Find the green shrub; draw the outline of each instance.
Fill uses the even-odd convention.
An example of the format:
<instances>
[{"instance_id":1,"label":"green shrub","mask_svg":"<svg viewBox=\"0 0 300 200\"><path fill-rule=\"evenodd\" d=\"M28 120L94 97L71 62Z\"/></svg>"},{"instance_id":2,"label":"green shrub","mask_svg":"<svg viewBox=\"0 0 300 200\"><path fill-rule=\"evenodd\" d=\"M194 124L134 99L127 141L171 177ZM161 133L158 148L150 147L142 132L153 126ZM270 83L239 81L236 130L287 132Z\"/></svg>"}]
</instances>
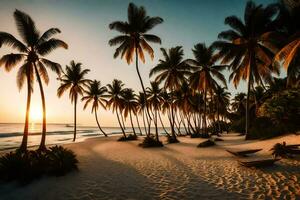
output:
<instances>
[{"instance_id":1,"label":"green shrub","mask_svg":"<svg viewBox=\"0 0 300 200\"><path fill-rule=\"evenodd\" d=\"M167 137L167 142L170 143L179 143L179 140L177 138L170 135L165 136Z\"/></svg>"},{"instance_id":2,"label":"green shrub","mask_svg":"<svg viewBox=\"0 0 300 200\"><path fill-rule=\"evenodd\" d=\"M22 152L18 150L17 151L8 153L0 157L0 180L4 181L8 181L17 180L22 183L28 183L33 180L47 174L52 175L63 175L72 170L77 168L77 164L78 162L75 155L72 151L59 146L55 146L50 148L49 150L41 151L38 150L34 151L28 151Z\"/></svg>"},{"instance_id":3,"label":"green shrub","mask_svg":"<svg viewBox=\"0 0 300 200\"><path fill-rule=\"evenodd\" d=\"M133 134L129 134L128 136L124 137L125 136L120 137L117 141L128 141L137 140L137 136Z\"/></svg>"},{"instance_id":4,"label":"green shrub","mask_svg":"<svg viewBox=\"0 0 300 200\"><path fill-rule=\"evenodd\" d=\"M215 144L215 142L211 140L207 140L203 142L200 143L200 145L199 143L197 147L201 147L199 148L214 146Z\"/></svg>"},{"instance_id":5,"label":"green shrub","mask_svg":"<svg viewBox=\"0 0 300 200\"><path fill-rule=\"evenodd\" d=\"M144 148L153 147L163 147L163 145L161 141L157 141L155 137L152 135L145 137L142 143L138 145Z\"/></svg>"}]
</instances>

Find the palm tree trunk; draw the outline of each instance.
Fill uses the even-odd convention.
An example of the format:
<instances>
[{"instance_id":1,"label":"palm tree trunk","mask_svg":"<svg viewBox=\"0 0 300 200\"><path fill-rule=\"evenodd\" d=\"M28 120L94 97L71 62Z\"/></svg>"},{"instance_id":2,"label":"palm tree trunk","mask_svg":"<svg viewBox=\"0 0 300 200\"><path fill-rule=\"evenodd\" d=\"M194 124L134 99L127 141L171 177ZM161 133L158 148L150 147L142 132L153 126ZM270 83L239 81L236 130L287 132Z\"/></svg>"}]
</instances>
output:
<instances>
[{"instance_id":1,"label":"palm tree trunk","mask_svg":"<svg viewBox=\"0 0 300 200\"><path fill-rule=\"evenodd\" d=\"M219 109L219 102L217 102L217 114L218 126L218 130L220 134L222 133L220 123L220 118L219 114L220 116Z\"/></svg>"},{"instance_id":2,"label":"palm tree trunk","mask_svg":"<svg viewBox=\"0 0 300 200\"><path fill-rule=\"evenodd\" d=\"M155 125L155 129L156 139L158 143L159 141L158 130L157 123L158 119L157 121L157 110L159 109L155 108L154 109L155 114L154 121Z\"/></svg>"},{"instance_id":3,"label":"palm tree trunk","mask_svg":"<svg viewBox=\"0 0 300 200\"><path fill-rule=\"evenodd\" d=\"M132 119L131 110L129 112L131 124L134 135L137 136L135 131Z\"/></svg>"},{"instance_id":4,"label":"palm tree trunk","mask_svg":"<svg viewBox=\"0 0 300 200\"><path fill-rule=\"evenodd\" d=\"M42 130L42 134L41 141L39 146L39 150L45 150L46 148L45 144L46 136L46 110L45 99L43 87L41 79L37 68L36 63L34 63L34 66L36 75L40 90L42 103L43 115Z\"/></svg>"},{"instance_id":5,"label":"palm tree trunk","mask_svg":"<svg viewBox=\"0 0 300 200\"><path fill-rule=\"evenodd\" d=\"M126 127L124 121L123 115L120 113L121 115L121 119L122 125L124 129L125 131L126 129Z\"/></svg>"},{"instance_id":6,"label":"palm tree trunk","mask_svg":"<svg viewBox=\"0 0 300 200\"><path fill-rule=\"evenodd\" d=\"M121 123L118 111L118 109L116 109L116 113L118 122L124 137L125 139L126 137L126 135Z\"/></svg>"},{"instance_id":7,"label":"palm tree trunk","mask_svg":"<svg viewBox=\"0 0 300 200\"><path fill-rule=\"evenodd\" d=\"M147 135L147 130L145 118L144 111L142 108L141 112L142 110L142 115L143 123L146 135Z\"/></svg>"},{"instance_id":8,"label":"palm tree trunk","mask_svg":"<svg viewBox=\"0 0 300 200\"><path fill-rule=\"evenodd\" d=\"M160 122L166 134L169 135L169 134L166 129L162 121L161 116L159 111L158 113L158 117L159 115Z\"/></svg>"},{"instance_id":9,"label":"palm tree trunk","mask_svg":"<svg viewBox=\"0 0 300 200\"><path fill-rule=\"evenodd\" d=\"M171 132L173 138L175 139L176 137L174 126L175 121L174 114L174 110L172 102L171 104L171 117L172 121L171 126L172 131Z\"/></svg>"},{"instance_id":10,"label":"palm tree trunk","mask_svg":"<svg viewBox=\"0 0 300 200\"><path fill-rule=\"evenodd\" d=\"M107 135L102 129L98 120L97 114L97 110L95 108L95 116L98 127L102 133L103 133L106 138L107 136Z\"/></svg>"},{"instance_id":11,"label":"palm tree trunk","mask_svg":"<svg viewBox=\"0 0 300 200\"><path fill-rule=\"evenodd\" d=\"M182 112L179 112L180 117L186 133L188 136L189 133L186 127L185 120L183 116Z\"/></svg>"},{"instance_id":12,"label":"palm tree trunk","mask_svg":"<svg viewBox=\"0 0 300 200\"><path fill-rule=\"evenodd\" d=\"M145 96L146 97L146 91L144 86L143 81L140 74L138 66L138 54L137 47L135 47L136 61L136 70L141 84L143 92ZM147 99L147 98L145 98L146 106L147 113L149 117L150 121L151 119L151 118L148 106ZM149 133L150 135L150 132Z\"/></svg>"},{"instance_id":13,"label":"palm tree trunk","mask_svg":"<svg viewBox=\"0 0 300 200\"><path fill-rule=\"evenodd\" d=\"M28 136L29 128L29 119L30 109L31 97L31 93L30 74L30 68L26 76L27 80L27 100L26 113L25 120L24 133L22 138L22 142L20 148L21 151L26 151L27 149Z\"/></svg>"},{"instance_id":14,"label":"palm tree trunk","mask_svg":"<svg viewBox=\"0 0 300 200\"><path fill-rule=\"evenodd\" d=\"M142 135L142 131L139 123L138 114L137 113L135 114L138 128L140 132L140 135Z\"/></svg>"},{"instance_id":15,"label":"palm tree trunk","mask_svg":"<svg viewBox=\"0 0 300 200\"><path fill-rule=\"evenodd\" d=\"M77 128L76 130L77 126L76 128L77 124L77 121L76 123L77 117L77 95L76 95L74 103L74 132L73 143L76 139L76 134Z\"/></svg>"},{"instance_id":16,"label":"palm tree trunk","mask_svg":"<svg viewBox=\"0 0 300 200\"><path fill-rule=\"evenodd\" d=\"M207 107L206 103L207 105L207 90L205 87L204 105L204 120L203 118L204 122L203 120L204 124L204 137L207 137L208 136L207 129L207 121L206 117Z\"/></svg>"}]
</instances>

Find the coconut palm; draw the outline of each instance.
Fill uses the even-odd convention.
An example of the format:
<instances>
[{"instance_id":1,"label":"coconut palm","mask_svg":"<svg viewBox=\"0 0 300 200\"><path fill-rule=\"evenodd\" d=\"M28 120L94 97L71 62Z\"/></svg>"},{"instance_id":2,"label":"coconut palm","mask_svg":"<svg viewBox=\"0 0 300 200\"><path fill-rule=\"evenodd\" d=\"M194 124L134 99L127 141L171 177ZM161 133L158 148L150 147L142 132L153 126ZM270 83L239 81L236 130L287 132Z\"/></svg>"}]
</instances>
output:
<instances>
[{"instance_id":1,"label":"coconut palm","mask_svg":"<svg viewBox=\"0 0 300 200\"><path fill-rule=\"evenodd\" d=\"M208 93L212 94L212 92L216 90L219 84L218 84L217 80L221 82L226 87L226 81L221 71L226 67L223 65L216 65L215 63L214 50L212 46L206 47L205 43L199 43L194 46L193 52L195 59L188 59L186 62L195 68L195 72L190 76L190 84L191 88L197 91L203 92L204 96L204 116L203 120L204 124L204 135L202 136L208 137L207 128L207 121L206 117L207 111L207 97Z\"/></svg>"},{"instance_id":2,"label":"coconut palm","mask_svg":"<svg viewBox=\"0 0 300 200\"><path fill-rule=\"evenodd\" d=\"M133 90L129 88L125 88L122 93L123 107L123 112L125 119L128 117L128 113L129 115L131 124L134 135L137 136L135 130L132 118L132 114L136 115L137 113L137 109L136 111L137 105L139 103L137 103L134 92Z\"/></svg>"},{"instance_id":3,"label":"coconut palm","mask_svg":"<svg viewBox=\"0 0 300 200\"><path fill-rule=\"evenodd\" d=\"M138 101L137 109L137 113L140 113L142 116L143 123L146 135L148 135L147 130L146 122L145 118L146 106L147 100L146 102L146 97L144 93L140 92L138 96L137 97L137 103ZM147 124L148 122L149 124L148 119L146 115L147 120Z\"/></svg>"},{"instance_id":4,"label":"coconut palm","mask_svg":"<svg viewBox=\"0 0 300 200\"><path fill-rule=\"evenodd\" d=\"M68 67L68 65L67 65L63 74L59 79L61 81L61 85L59 87L57 91L57 94L59 98L68 90L69 90L69 97L71 100L72 105L74 102L74 134L73 141L77 140L76 139L77 111L77 104L78 98L79 96L83 96L84 92L84 89L88 87L90 82L91 81L85 78L85 77L90 70L88 69L82 69L82 64L80 63L76 63L73 59Z\"/></svg>"},{"instance_id":5,"label":"coconut palm","mask_svg":"<svg viewBox=\"0 0 300 200\"><path fill-rule=\"evenodd\" d=\"M151 87L148 87L147 90L147 94L149 95L148 99L150 106L151 104L151 109L153 109L154 113L154 117L155 133L156 138L157 142L159 142L158 129L158 112L160 112L160 106L161 100L162 100L160 95L163 89L159 88L159 84L156 82L151 82Z\"/></svg>"},{"instance_id":6,"label":"coconut palm","mask_svg":"<svg viewBox=\"0 0 300 200\"><path fill-rule=\"evenodd\" d=\"M160 59L158 65L151 69L150 73L150 77L156 75L155 80L155 82L162 83L163 83L163 86L164 90L174 91L180 88L181 84L186 80L186 78L190 73L190 68L187 64L186 66L185 60L183 60L183 50L181 46L176 46L178 47L170 48L167 53L167 49L161 48L161 49L164 59ZM171 112L171 132L172 136L174 139L176 138L174 126L175 121L174 117L174 106L173 101L170 102Z\"/></svg>"},{"instance_id":7,"label":"coconut palm","mask_svg":"<svg viewBox=\"0 0 300 200\"><path fill-rule=\"evenodd\" d=\"M218 55L222 64L229 64L232 73L228 79L233 81L235 88L238 85L241 79L247 80L248 84L247 95L246 118L245 132L247 136L249 125L249 99L251 87L254 83L261 85L270 80L273 72L279 74L278 65L272 65L272 60L274 53L270 50L271 46L266 37L266 33L274 30L274 25L273 20L278 10L276 4L271 4L265 7L261 5L256 5L253 1L248 1L244 13L244 19L243 21L236 16L230 16L225 19L225 24L230 26L229 30L221 32L217 37L221 40L214 43L214 46L219 50Z\"/></svg>"},{"instance_id":8,"label":"coconut palm","mask_svg":"<svg viewBox=\"0 0 300 200\"><path fill-rule=\"evenodd\" d=\"M229 106L230 98L230 93L226 91L226 89L227 88L218 86L214 92L215 92L214 98L215 100L217 110L217 114L218 128L219 133L221 133L220 118L220 110L226 111L228 104Z\"/></svg>"},{"instance_id":9,"label":"coconut palm","mask_svg":"<svg viewBox=\"0 0 300 200\"><path fill-rule=\"evenodd\" d=\"M108 108L112 108L112 113L116 112L118 122L122 132L124 136L125 139L126 137L126 135L124 129L120 120L119 113L121 113L123 108L123 103L122 96L124 84L121 80L114 79L111 84L109 84L107 85L108 91L107 90L108 95L108 99L109 97L107 104Z\"/></svg>"},{"instance_id":10,"label":"coconut palm","mask_svg":"<svg viewBox=\"0 0 300 200\"><path fill-rule=\"evenodd\" d=\"M146 93L142 78L140 74L138 65L139 57L144 64L145 62L144 50L148 53L153 60L154 56L154 52L148 42L151 42L161 44L161 40L158 36L151 34L147 33L157 25L162 23L163 19L159 17L148 17L144 7L138 7L134 4L130 3L128 7L128 21L118 21L112 22L109 26L110 30L115 30L121 33L122 35L117 36L110 40L109 43L110 46L114 46L119 45L114 54L114 58L117 58L120 54L121 58L125 58L128 64L132 62L135 54L136 62L136 70L144 93ZM150 114L147 106L147 113L150 118Z\"/></svg>"},{"instance_id":11,"label":"coconut palm","mask_svg":"<svg viewBox=\"0 0 300 200\"><path fill-rule=\"evenodd\" d=\"M98 120L97 111L100 105L103 109L106 109L107 100L105 99L106 97L107 88L105 86L101 86L101 85L100 81L94 80L88 86L86 90L84 90L85 96L83 96L81 100L84 101L85 101L84 110L91 102L92 104L92 108L91 112L95 114L95 118L100 131L104 134L105 137L107 137L107 135L102 129Z\"/></svg>"},{"instance_id":12,"label":"coconut palm","mask_svg":"<svg viewBox=\"0 0 300 200\"><path fill-rule=\"evenodd\" d=\"M0 47L3 45L9 46L21 53L12 53L4 55L0 60L0 66L4 65L5 69L9 71L23 61L22 65L19 69L17 75L17 85L20 90L23 86L25 81L27 78L27 101L25 122L24 133L20 149L25 150L27 149L29 114L30 108L31 94L33 91L33 85L34 77L35 75L39 85L41 95L43 111L42 140L41 138L40 149L45 149L46 131L46 108L45 97L42 82L43 80L47 85L49 81L47 67L59 75L60 75L61 67L59 64L44 58L47 55L57 48L61 47L67 49L68 47L66 43L52 36L60 32L60 30L56 28L51 28L49 29L41 35L37 29L34 22L29 15L21 11L17 10L14 13L14 17L18 31L23 41L22 42L9 33L4 32L0 32Z\"/></svg>"}]
</instances>

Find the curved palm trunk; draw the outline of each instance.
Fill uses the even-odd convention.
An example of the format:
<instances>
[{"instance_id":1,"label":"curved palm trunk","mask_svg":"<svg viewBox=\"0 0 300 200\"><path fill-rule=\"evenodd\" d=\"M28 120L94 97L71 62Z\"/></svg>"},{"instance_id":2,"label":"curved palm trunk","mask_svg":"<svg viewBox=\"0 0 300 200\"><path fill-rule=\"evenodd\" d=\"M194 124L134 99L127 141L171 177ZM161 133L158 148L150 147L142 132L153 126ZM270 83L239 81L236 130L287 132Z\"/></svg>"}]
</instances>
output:
<instances>
[{"instance_id":1,"label":"curved palm trunk","mask_svg":"<svg viewBox=\"0 0 300 200\"><path fill-rule=\"evenodd\" d=\"M171 132L173 138L175 139L176 137L174 124L175 124L174 109L172 104L171 107L171 117L172 121L171 126L172 131Z\"/></svg>"},{"instance_id":2,"label":"curved palm trunk","mask_svg":"<svg viewBox=\"0 0 300 200\"><path fill-rule=\"evenodd\" d=\"M123 115L121 113L121 119L122 125L124 129L125 131L126 129L126 127L124 121Z\"/></svg>"},{"instance_id":3,"label":"curved palm trunk","mask_svg":"<svg viewBox=\"0 0 300 200\"><path fill-rule=\"evenodd\" d=\"M118 109L116 109L116 113L118 122L124 137L125 139L126 137L126 135L121 123L118 111Z\"/></svg>"},{"instance_id":4,"label":"curved palm trunk","mask_svg":"<svg viewBox=\"0 0 300 200\"><path fill-rule=\"evenodd\" d=\"M132 117L131 111L129 111L130 119L131 124L134 135L137 136L134 128Z\"/></svg>"},{"instance_id":5,"label":"curved palm trunk","mask_svg":"<svg viewBox=\"0 0 300 200\"><path fill-rule=\"evenodd\" d=\"M102 129L98 120L97 112L95 108L95 116L98 127L102 133L103 133L106 138L107 136L107 135Z\"/></svg>"},{"instance_id":6,"label":"curved palm trunk","mask_svg":"<svg viewBox=\"0 0 300 200\"><path fill-rule=\"evenodd\" d=\"M22 138L22 142L20 148L21 151L26 151L27 149L28 136L29 124L29 116L30 110L31 96L30 79L30 67L27 74L27 98L26 113L25 120L24 133Z\"/></svg>"},{"instance_id":7,"label":"curved palm trunk","mask_svg":"<svg viewBox=\"0 0 300 200\"><path fill-rule=\"evenodd\" d=\"M137 112L135 115L137 123L138 128L140 132L140 135L142 135L142 131L140 126L138 117Z\"/></svg>"},{"instance_id":8,"label":"curved palm trunk","mask_svg":"<svg viewBox=\"0 0 300 200\"><path fill-rule=\"evenodd\" d=\"M34 65L36 75L40 90L42 103L43 115L42 130L42 134L41 141L39 146L39 150L45 150L46 148L45 144L46 136L46 107L44 92L42 83L37 67L35 62Z\"/></svg>"},{"instance_id":9,"label":"curved palm trunk","mask_svg":"<svg viewBox=\"0 0 300 200\"><path fill-rule=\"evenodd\" d=\"M207 102L207 89L205 89L204 104L204 117L203 121L204 125L204 135L202 136L207 137L208 136L207 129L207 121L206 116L207 112L206 114L207 110L207 104L206 106Z\"/></svg>"},{"instance_id":10,"label":"curved palm trunk","mask_svg":"<svg viewBox=\"0 0 300 200\"><path fill-rule=\"evenodd\" d=\"M74 132L73 143L76 139L76 135L77 127L77 95L74 102Z\"/></svg>"},{"instance_id":11,"label":"curved palm trunk","mask_svg":"<svg viewBox=\"0 0 300 200\"><path fill-rule=\"evenodd\" d=\"M218 130L220 135L222 133L220 123L220 118L219 114L220 116L219 109L219 103L217 103L217 114L218 126Z\"/></svg>"},{"instance_id":12,"label":"curved palm trunk","mask_svg":"<svg viewBox=\"0 0 300 200\"><path fill-rule=\"evenodd\" d=\"M143 92L145 96L146 97L146 91L144 86L143 81L140 74L138 66L138 52L136 47L135 47L136 63L136 70L141 84ZM146 107L147 113L148 115L150 120L152 119L150 115L149 108L148 109L147 97L146 99L145 97ZM149 133L150 135L150 132Z\"/></svg>"},{"instance_id":13,"label":"curved palm trunk","mask_svg":"<svg viewBox=\"0 0 300 200\"><path fill-rule=\"evenodd\" d=\"M189 135L189 133L186 126L184 117L183 116L182 112L179 112L179 115L181 119L184 129L187 135Z\"/></svg>"},{"instance_id":14,"label":"curved palm trunk","mask_svg":"<svg viewBox=\"0 0 300 200\"><path fill-rule=\"evenodd\" d=\"M159 115L160 122L166 134L169 135L169 134L166 129L162 121L161 116L159 111L158 113L158 117Z\"/></svg>"}]
</instances>

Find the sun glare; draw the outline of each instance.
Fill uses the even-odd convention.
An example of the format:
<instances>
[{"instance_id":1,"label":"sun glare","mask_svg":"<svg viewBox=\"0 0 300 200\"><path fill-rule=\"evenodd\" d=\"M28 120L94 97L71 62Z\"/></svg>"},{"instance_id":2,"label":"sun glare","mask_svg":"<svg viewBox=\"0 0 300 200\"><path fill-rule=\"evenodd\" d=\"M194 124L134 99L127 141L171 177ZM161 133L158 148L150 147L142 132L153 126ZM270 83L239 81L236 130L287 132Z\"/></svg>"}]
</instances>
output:
<instances>
[{"instance_id":1,"label":"sun glare","mask_svg":"<svg viewBox=\"0 0 300 200\"><path fill-rule=\"evenodd\" d=\"M42 119L42 109L37 107L31 107L30 112L30 119L34 122L40 122Z\"/></svg>"}]
</instances>

